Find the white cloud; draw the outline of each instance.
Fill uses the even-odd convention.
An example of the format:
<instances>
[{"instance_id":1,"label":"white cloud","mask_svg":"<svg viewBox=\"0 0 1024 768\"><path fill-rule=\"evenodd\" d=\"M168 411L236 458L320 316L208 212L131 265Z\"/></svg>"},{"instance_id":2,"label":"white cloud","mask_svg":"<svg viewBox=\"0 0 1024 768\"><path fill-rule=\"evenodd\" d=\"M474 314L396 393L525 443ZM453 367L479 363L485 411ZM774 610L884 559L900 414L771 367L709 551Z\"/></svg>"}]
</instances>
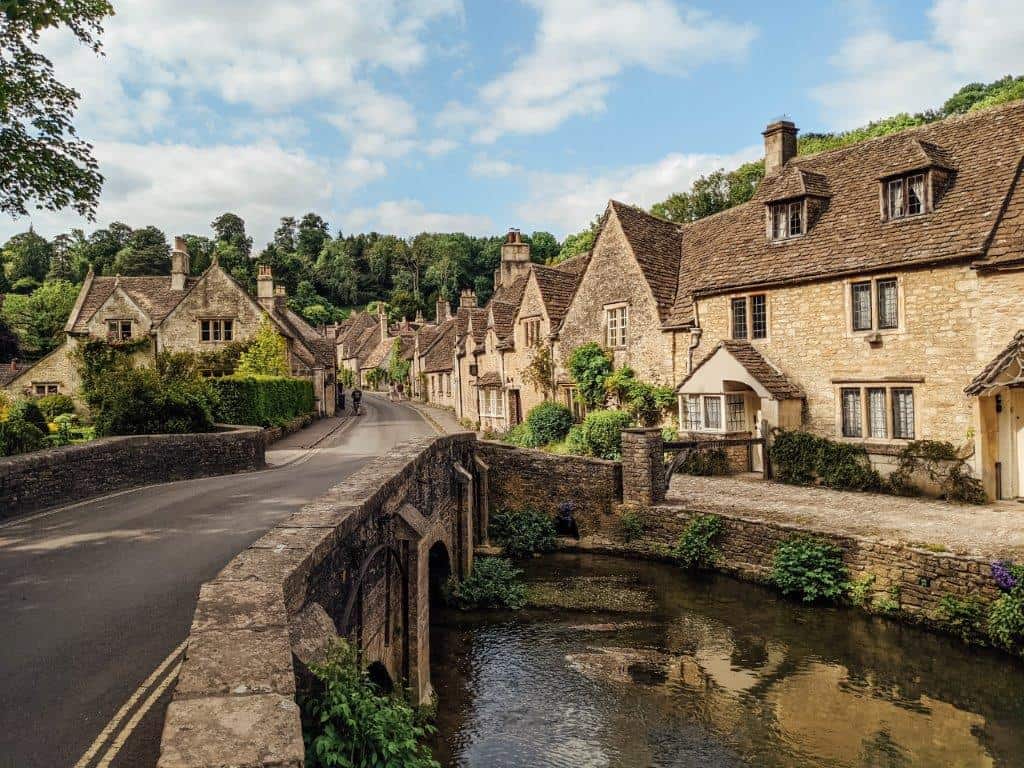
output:
<instances>
[{"instance_id":1,"label":"white cloud","mask_svg":"<svg viewBox=\"0 0 1024 768\"><path fill-rule=\"evenodd\" d=\"M682 11L669 0L527 0L540 15L538 31L532 49L517 59L511 70L482 87L477 105L453 104L441 120L448 125L476 124L475 140L491 143L506 133L540 133L553 129L571 117L602 111L614 79L633 66L661 73L684 74L703 63L742 56L755 35L752 26L720 20L702 11Z\"/></svg>"},{"instance_id":2,"label":"white cloud","mask_svg":"<svg viewBox=\"0 0 1024 768\"><path fill-rule=\"evenodd\" d=\"M529 190L527 201L518 207L518 213L530 228L547 228L559 235L583 229L601 212L610 198L646 208L676 192L686 191L698 177L721 168L730 169L761 156L763 149L759 146L752 146L728 155L672 153L652 163L615 169L596 175L586 171L562 174L534 172L527 174Z\"/></svg>"},{"instance_id":3,"label":"white cloud","mask_svg":"<svg viewBox=\"0 0 1024 768\"><path fill-rule=\"evenodd\" d=\"M472 175L481 177L500 178L509 176L522 172L521 168L515 164L504 160L479 157L470 165L469 170Z\"/></svg>"},{"instance_id":4,"label":"white cloud","mask_svg":"<svg viewBox=\"0 0 1024 768\"><path fill-rule=\"evenodd\" d=\"M833 63L841 73L838 80L815 88L814 96L824 109L830 125L835 128L849 128L896 112L917 111L938 106L961 85L974 80L989 80L1024 70L1024 19L1019 0L936 0L927 13L931 28L924 39L900 40L876 25L847 39L833 58Z\"/></svg>"},{"instance_id":5,"label":"white cloud","mask_svg":"<svg viewBox=\"0 0 1024 768\"><path fill-rule=\"evenodd\" d=\"M89 231L117 220L136 226L155 224L170 237L185 232L208 234L210 222L223 211L232 211L243 217L258 247L268 240L280 216L290 211L326 210L332 201L334 171L301 151L287 150L274 143L196 147L180 144L134 144L122 142L98 142L94 151L107 178L95 225L68 213L42 213L32 218L34 226L45 235L53 235L79 225ZM26 222L1 220L0 239L26 228Z\"/></svg>"},{"instance_id":6,"label":"white cloud","mask_svg":"<svg viewBox=\"0 0 1024 768\"><path fill-rule=\"evenodd\" d=\"M374 206L350 210L343 216L343 227L345 231L377 231L409 236L425 232L463 232L473 235L492 234L494 228L490 217L482 215L429 211L421 201L406 199L382 202Z\"/></svg>"}]
</instances>

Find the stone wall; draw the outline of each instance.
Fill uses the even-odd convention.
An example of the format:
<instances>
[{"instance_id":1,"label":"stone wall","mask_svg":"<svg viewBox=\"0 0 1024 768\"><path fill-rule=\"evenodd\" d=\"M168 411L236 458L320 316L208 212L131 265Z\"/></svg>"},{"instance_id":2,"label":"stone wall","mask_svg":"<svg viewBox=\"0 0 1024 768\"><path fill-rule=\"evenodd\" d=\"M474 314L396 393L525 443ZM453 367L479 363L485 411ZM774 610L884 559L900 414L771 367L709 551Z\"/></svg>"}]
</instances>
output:
<instances>
[{"instance_id":1,"label":"stone wall","mask_svg":"<svg viewBox=\"0 0 1024 768\"><path fill-rule=\"evenodd\" d=\"M622 497L622 468L619 462L573 456L551 454L537 450L523 449L495 442L480 441L476 455L488 465L487 480L490 512L533 508L555 516L561 503L572 502L578 524L594 527L610 516Z\"/></svg>"},{"instance_id":2,"label":"stone wall","mask_svg":"<svg viewBox=\"0 0 1024 768\"><path fill-rule=\"evenodd\" d=\"M431 554L441 546L450 556L452 573L465 576L472 566L474 477L461 469L473 467L475 436L463 434L414 440L390 450L269 531L201 588L180 676L165 718L158 768L266 768L301 768L305 762L300 716L295 696L308 678L308 665L320 659L340 634L359 642L364 664L382 663L394 680L407 679L417 700L429 701L429 586Z\"/></svg>"},{"instance_id":3,"label":"stone wall","mask_svg":"<svg viewBox=\"0 0 1024 768\"><path fill-rule=\"evenodd\" d=\"M0 458L0 518L48 508L140 485L252 470L264 466L264 444L262 430L255 427L235 427L212 433L177 435L155 435L102 438L83 444Z\"/></svg>"}]
</instances>

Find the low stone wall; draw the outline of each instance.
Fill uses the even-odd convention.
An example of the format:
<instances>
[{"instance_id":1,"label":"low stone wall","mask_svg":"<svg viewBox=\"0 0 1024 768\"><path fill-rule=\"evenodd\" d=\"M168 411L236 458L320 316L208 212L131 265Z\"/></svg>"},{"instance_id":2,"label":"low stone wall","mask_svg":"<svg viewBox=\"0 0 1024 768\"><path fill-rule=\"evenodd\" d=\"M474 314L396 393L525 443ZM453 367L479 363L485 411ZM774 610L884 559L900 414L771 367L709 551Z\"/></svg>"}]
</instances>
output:
<instances>
[{"instance_id":1,"label":"low stone wall","mask_svg":"<svg viewBox=\"0 0 1024 768\"><path fill-rule=\"evenodd\" d=\"M747 580L763 583L769 582L774 550L780 543L796 534L812 534L840 547L852 580L872 573L875 579L868 593L871 599L895 600L900 607L895 613L910 620L943 628L940 602L947 594L961 599L972 597L987 602L999 597L999 592L991 577L988 560L906 546L901 543L857 536L842 535L831 532L714 512L724 520L724 534L717 543L720 555L717 570ZM670 559L670 553L693 516L702 512L675 506L658 505L645 507L625 506L599 527L581 527L581 549L658 559ZM625 509L636 513L645 526L644 536L631 542L624 541L619 520Z\"/></svg>"},{"instance_id":2,"label":"low stone wall","mask_svg":"<svg viewBox=\"0 0 1024 768\"><path fill-rule=\"evenodd\" d=\"M315 418L313 414L304 414L293 419L286 424L275 427L268 427L263 429L264 443L267 448L273 443L310 425Z\"/></svg>"},{"instance_id":3,"label":"low stone wall","mask_svg":"<svg viewBox=\"0 0 1024 768\"><path fill-rule=\"evenodd\" d=\"M102 438L82 444L0 458L0 518L41 510L141 485L252 470L264 466L265 451L263 431L255 427L229 427L217 432L200 434L135 436Z\"/></svg>"},{"instance_id":4,"label":"low stone wall","mask_svg":"<svg viewBox=\"0 0 1024 768\"><path fill-rule=\"evenodd\" d=\"M475 435L462 434L410 441L389 451L265 534L201 588L183 664L165 720L158 768L302 768L305 759L299 709L294 698L309 680L308 665L319 660L340 634L359 642L364 664L381 663L395 680L407 679L415 697L429 701L429 582L433 558L441 543L450 555L451 572L462 577L472 567L474 477L465 468L473 466Z\"/></svg>"},{"instance_id":5,"label":"low stone wall","mask_svg":"<svg viewBox=\"0 0 1024 768\"><path fill-rule=\"evenodd\" d=\"M492 441L479 441L476 455L488 465L487 479L490 514L505 509L514 510L529 507L555 515L560 504L571 501L579 526L597 527L611 515L615 507L622 499L622 464L618 462L575 456L549 454L543 451L519 448Z\"/></svg>"}]
</instances>

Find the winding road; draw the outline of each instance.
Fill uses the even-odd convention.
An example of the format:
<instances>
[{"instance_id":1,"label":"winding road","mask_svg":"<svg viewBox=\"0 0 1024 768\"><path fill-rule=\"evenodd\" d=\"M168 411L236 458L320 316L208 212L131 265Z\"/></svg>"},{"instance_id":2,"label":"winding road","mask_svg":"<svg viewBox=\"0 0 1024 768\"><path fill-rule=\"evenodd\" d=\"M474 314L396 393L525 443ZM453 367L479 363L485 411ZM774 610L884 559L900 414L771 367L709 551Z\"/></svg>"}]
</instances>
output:
<instances>
[{"instance_id":1,"label":"winding road","mask_svg":"<svg viewBox=\"0 0 1024 768\"><path fill-rule=\"evenodd\" d=\"M214 577L230 559L277 523L391 447L410 438L435 432L413 409L377 398L364 398L364 413L349 423L323 421L274 445L267 458L275 467L262 471L149 486L0 524L0 747L0 765L4 768L102 768L106 766L140 768L155 765L162 722L201 583Z\"/></svg>"}]
</instances>

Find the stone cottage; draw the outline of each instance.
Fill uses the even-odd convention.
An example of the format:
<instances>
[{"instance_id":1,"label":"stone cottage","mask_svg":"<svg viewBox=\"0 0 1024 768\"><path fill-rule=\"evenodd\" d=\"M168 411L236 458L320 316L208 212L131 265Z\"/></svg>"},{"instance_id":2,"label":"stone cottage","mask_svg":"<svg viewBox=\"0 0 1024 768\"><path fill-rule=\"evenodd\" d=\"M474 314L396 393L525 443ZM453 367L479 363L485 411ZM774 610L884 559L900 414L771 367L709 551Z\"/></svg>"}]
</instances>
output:
<instances>
[{"instance_id":1,"label":"stone cottage","mask_svg":"<svg viewBox=\"0 0 1024 768\"><path fill-rule=\"evenodd\" d=\"M275 287L270 266L259 265L257 297L253 297L215 261L200 277L189 276L189 258L183 238L175 238L170 276L123 276L105 277L88 274L65 326L66 338L62 345L30 366L17 369L4 386L13 393L34 396L61 393L77 396L81 383L72 354L81 341L90 337L120 340L147 339L151 342L135 353L139 362L153 363L158 352L217 352L233 342L243 342L253 336L266 317L285 340L291 375L312 380L319 413L329 415L334 413L335 364L332 347L325 332L315 329L287 306L287 298L282 287ZM226 371L209 371L217 375Z\"/></svg>"}]
</instances>

